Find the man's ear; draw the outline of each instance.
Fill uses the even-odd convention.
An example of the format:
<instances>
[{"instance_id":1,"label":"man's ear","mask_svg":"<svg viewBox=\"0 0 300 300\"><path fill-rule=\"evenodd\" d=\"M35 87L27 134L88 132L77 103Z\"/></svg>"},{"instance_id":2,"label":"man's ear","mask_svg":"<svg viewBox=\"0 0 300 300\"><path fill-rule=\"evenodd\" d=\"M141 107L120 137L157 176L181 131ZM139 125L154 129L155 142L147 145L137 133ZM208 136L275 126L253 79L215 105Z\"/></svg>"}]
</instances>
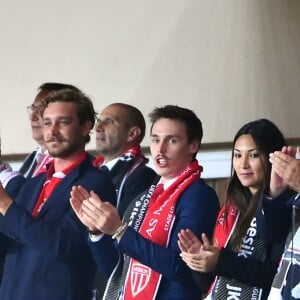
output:
<instances>
[{"instance_id":1,"label":"man's ear","mask_svg":"<svg viewBox=\"0 0 300 300\"><path fill-rule=\"evenodd\" d=\"M129 142L136 142L138 139L141 133L141 132L140 128L136 127L133 127L129 129L127 140Z\"/></svg>"},{"instance_id":2,"label":"man's ear","mask_svg":"<svg viewBox=\"0 0 300 300\"><path fill-rule=\"evenodd\" d=\"M198 140L193 140L190 144L190 152L195 154L199 151L200 145L200 141Z\"/></svg>"},{"instance_id":3,"label":"man's ear","mask_svg":"<svg viewBox=\"0 0 300 300\"><path fill-rule=\"evenodd\" d=\"M87 136L91 131L93 128L92 126L92 122L88 120L87 120L82 124L81 128L82 126L82 132L83 136Z\"/></svg>"}]
</instances>

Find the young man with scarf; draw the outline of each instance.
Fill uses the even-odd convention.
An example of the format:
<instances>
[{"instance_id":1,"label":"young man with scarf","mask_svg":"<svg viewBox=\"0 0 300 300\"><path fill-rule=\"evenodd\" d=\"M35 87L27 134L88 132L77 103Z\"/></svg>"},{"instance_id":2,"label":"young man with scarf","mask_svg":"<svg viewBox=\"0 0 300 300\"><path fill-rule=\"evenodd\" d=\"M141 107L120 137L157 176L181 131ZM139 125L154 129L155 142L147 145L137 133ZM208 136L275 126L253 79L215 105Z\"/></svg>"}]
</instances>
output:
<instances>
[{"instance_id":1,"label":"young man with scarf","mask_svg":"<svg viewBox=\"0 0 300 300\"><path fill-rule=\"evenodd\" d=\"M43 119L43 134L50 155L54 158L46 170L35 177L28 178L16 199L11 199L0 184L0 232L7 237L0 246L7 249L3 275L0 290L0 299L63 300L74 300L91 299L92 293L92 280L95 274L96 266L86 241L87 228L78 220L71 207L69 200L70 191L73 185L82 185L88 190L97 191L102 197L115 204L115 191L112 183L106 175L92 165L92 159L85 151L85 145L91 139L89 134L95 123L95 112L91 100L81 92L64 89L49 95L45 100L45 107L42 113Z\"/></svg>"},{"instance_id":2,"label":"young man with scarf","mask_svg":"<svg viewBox=\"0 0 300 300\"><path fill-rule=\"evenodd\" d=\"M191 110L172 105L168 105L163 107L154 109L150 115L151 123L151 136L150 149L157 172L160 176L157 186L151 185L148 191L134 200L127 209L122 220L114 207L94 193L89 193L80 187L73 187L71 194L71 205L83 223L92 230L97 229L104 233L103 238L96 243L90 243L95 258L102 269L106 271L108 275L112 272L103 299L200 299L201 291L191 279L191 274L185 264L180 260L177 236L181 229L191 227L199 235L204 231L211 237L219 206L218 199L214 191L200 178L202 169L195 158L200 146L202 137L202 123Z\"/></svg>"}]
</instances>

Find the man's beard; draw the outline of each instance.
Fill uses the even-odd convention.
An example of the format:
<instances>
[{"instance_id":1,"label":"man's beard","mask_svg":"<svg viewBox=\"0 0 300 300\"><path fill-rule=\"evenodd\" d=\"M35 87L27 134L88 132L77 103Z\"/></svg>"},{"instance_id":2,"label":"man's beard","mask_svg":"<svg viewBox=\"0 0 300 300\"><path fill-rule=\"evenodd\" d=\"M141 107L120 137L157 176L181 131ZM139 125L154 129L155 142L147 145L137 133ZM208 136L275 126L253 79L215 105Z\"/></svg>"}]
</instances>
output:
<instances>
[{"instance_id":1,"label":"man's beard","mask_svg":"<svg viewBox=\"0 0 300 300\"><path fill-rule=\"evenodd\" d=\"M68 140L64 139L63 141L68 143L67 144L65 147L61 148L56 148L52 149L49 147L47 147L50 155L55 158L66 158L68 157L79 150L82 146L84 144L84 140L83 138L79 138L75 141L74 139L72 142Z\"/></svg>"}]
</instances>

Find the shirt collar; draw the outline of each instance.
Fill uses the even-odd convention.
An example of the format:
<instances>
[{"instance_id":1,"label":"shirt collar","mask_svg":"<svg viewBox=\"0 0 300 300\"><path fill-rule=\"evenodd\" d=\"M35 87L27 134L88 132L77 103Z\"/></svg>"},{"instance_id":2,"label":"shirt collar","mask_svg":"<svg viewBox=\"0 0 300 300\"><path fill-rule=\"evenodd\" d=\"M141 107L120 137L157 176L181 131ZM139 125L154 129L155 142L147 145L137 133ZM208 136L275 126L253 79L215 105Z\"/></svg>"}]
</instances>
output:
<instances>
[{"instance_id":1,"label":"shirt collar","mask_svg":"<svg viewBox=\"0 0 300 300\"><path fill-rule=\"evenodd\" d=\"M105 165L109 170L110 172L111 170L120 158L121 157L118 157L108 162L106 162L104 161L103 165Z\"/></svg>"},{"instance_id":2,"label":"shirt collar","mask_svg":"<svg viewBox=\"0 0 300 300\"><path fill-rule=\"evenodd\" d=\"M175 182L178 177L178 176L174 178L167 181L163 183L164 187L164 191L165 190ZM158 183L158 184L163 182L161 181L161 179Z\"/></svg>"}]
</instances>

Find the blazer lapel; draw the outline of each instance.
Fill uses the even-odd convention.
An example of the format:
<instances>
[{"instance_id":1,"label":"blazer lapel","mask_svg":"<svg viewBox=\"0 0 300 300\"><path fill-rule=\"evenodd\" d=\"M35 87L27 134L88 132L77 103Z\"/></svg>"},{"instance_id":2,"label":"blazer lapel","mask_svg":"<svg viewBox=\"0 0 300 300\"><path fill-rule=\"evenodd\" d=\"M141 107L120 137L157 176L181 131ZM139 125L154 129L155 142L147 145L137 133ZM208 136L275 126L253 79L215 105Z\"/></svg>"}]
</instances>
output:
<instances>
[{"instance_id":1,"label":"blazer lapel","mask_svg":"<svg viewBox=\"0 0 300 300\"><path fill-rule=\"evenodd\" d=\"M67 201L67 203L69 203L70 193L71 189L79 175L81 164L78 166L61 181L44 204L39 213L38 216L42 216L54 205L58 204L57 202L59 201L59 204L62 204Z\"/></svg>"},{"instance_id":2,"label":"blazer lapel","mask_svg":"<svg viewBox=\"0 0 300 300\"><path fill-rule=\"evenodd\" d=\"M25 177L30 177L33 172L34 169L36 164L35 160L35 156L37 151L34 151L28 155L25 159L22 165L19 170L20 174L24 176Z\"/></svg>"},{"instance_id":3,"label":"blazer lapel","mask_svg":"<svg viewBox=\"0 0 300 300\"><path fill-rule=\"evenodd\" d=\"M29 179L28 180L28 184L26 184L27 179L25 182L24 188L23 186L22 190L30 190L31 192L31 197L24 200L24 196L22 192L20 195L16 200L18 202L22 202L22 204L31 214L33 210L35 205L38 200L41 191L43 187L43 185L45 181L45 174L40 174L39 176Z\"/></svg>"},{"instance_id":4,"label":"blazer lapel","mask_svg":"<svg viewBox=\"0 0 300 300\"><path fill-rule=\"evenodd\" d=\"M127 161L119 159L113 167L110 172L111 178L113 182L116 189L117 190L118 190L122 181L124 177L128 171L131 165L133 164L134 160L131 160Z\"/></svg>"}]
</instances>

